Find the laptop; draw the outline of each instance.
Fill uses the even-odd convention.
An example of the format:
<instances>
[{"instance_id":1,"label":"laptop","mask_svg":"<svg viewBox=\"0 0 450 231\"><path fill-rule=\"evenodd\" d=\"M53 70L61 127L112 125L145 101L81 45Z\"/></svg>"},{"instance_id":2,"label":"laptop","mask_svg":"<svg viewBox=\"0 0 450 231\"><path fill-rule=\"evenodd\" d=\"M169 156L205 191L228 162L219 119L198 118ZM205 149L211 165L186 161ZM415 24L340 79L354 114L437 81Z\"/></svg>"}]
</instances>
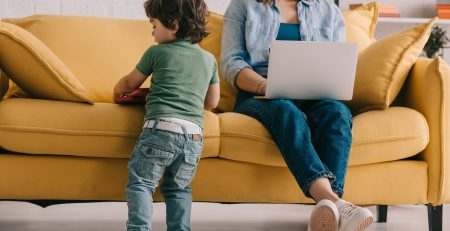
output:
<instances>
[{"instance_id":1,"label":"laptop","mask_svg":"<svg viewBox=\"0 0 450 231\"><path fill-rule=\"evenodd\" d=\"M358 53L358 48L356 43L331 42L287 41L273 41L270 50L267 80L266 93L263 98L270 99L322 99L329 98L339 100L352 100Z\"/></svg>"}]
</instances>

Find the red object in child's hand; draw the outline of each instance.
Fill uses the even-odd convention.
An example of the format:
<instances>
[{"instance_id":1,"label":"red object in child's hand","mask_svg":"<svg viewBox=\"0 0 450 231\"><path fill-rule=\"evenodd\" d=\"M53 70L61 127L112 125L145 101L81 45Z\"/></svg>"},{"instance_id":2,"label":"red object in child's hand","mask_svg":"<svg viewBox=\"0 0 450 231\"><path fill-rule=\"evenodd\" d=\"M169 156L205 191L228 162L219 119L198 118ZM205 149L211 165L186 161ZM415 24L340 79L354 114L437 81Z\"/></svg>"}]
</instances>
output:
<instances>
[{"instance_id":1,"label":"red object in child's hand","mask_svg":"<svg viewBox=\"0 0 450 231\"><path fill-rule=\"evenodd\" d=\"M146 100L146 97L149 92L149 88L139 88L128 94L124 94L120 95L115 98L115 102L119 104L145 104Z\"/></svg>"}]
</instances>

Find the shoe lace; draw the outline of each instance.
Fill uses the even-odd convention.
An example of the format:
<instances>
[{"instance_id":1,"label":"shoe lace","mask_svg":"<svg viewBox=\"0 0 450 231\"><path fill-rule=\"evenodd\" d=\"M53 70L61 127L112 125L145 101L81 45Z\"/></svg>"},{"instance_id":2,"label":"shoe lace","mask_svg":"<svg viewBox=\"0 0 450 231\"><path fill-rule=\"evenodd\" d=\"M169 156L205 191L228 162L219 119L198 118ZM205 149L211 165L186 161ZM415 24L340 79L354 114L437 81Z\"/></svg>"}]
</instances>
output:
<instances>
[{"instance_id":1,"label":"shoe lace","mask_svg":"<svg viewBox=\"0 0 450 231\"><path fill-rule=\"evenodd\" d=\"M339 210L341 217L347 219L358 209L358 206L356 206L350 203L349 203L345 205L340 207Z\"/></svg>"}]
</instances>

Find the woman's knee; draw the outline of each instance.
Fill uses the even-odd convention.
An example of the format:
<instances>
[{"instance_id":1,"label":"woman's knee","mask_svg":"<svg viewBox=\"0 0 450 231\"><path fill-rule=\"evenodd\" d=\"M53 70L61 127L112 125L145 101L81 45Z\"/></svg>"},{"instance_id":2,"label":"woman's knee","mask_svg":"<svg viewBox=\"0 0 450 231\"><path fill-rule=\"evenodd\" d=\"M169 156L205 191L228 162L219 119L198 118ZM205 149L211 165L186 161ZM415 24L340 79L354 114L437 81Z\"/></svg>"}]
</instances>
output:
<instances>
[{"instance_id":1,"label":"woman's knee","mask_svg":"<svg viewBox=\"0 0 450 231\"><path fill-rule=\"evenodd\" d=\"M293 111L295 106L293 103L288 100L267 100L255 99L251 98L253 99L246 99L245 101L241 102L236 106L235 111L237 112L250 109L256 109L259 111L263 111L267 113L272 113L276 114L282 112Z\"/></svg>"},{"instance_id":2,"label":"woman's knee","mask_svg":"<svg viewBox=\"0 0 450 231\"><path fill-rule=\"evenodd\" d=\"M295 108L295 106L292 101L288 100L280 99L276 99L278 100L271 100L267 101L267 104L269 108L275 112L288 111L293 111Z\"/></svg>"},{"instance_id":3,"label":"woman's knee","mask_svg":"<svg viewBox=\"0 0 450 231\"><path fill-rule=\"evenodd\" d=\"M270 109L276 117L280 118L285 117L302 118L300 119L306 120L306 115L290 100L285 100L279 99L281 100L273 100L269 101L269 107Z\"/></svg>"},{"instance_id":4,"label":"woman's knee","mask_svg":"<svg viewBox=\"0 0 450 231\"><path fill-rule=\"evenodd\" d=\"M325 113L329 115L333 115L334 118L341 119L347 121L352 121L352 115L350 109L343 103L339 101L331 99L327 99L320 102L320 110L324 111Z\"/></svg>"},{"instance_id":5,"label":"woman's knee","mask_svg":"<svg viewBox=\"0 0 450 231\"><path fill-rule=\"evenodd\" d=\"M247 102L242 102L239 106L235 108L235 112L241 113L257 119L264 123L266 126L274 124L278 124L282 126L281 124L286 123L286 124L291 123L294 121L301 122L307 122L306 115L301 111L299 110L291 100L285 100L281 99L277 100L269 100L249 99L245 101Z\"/></svg>"}]
</instances>

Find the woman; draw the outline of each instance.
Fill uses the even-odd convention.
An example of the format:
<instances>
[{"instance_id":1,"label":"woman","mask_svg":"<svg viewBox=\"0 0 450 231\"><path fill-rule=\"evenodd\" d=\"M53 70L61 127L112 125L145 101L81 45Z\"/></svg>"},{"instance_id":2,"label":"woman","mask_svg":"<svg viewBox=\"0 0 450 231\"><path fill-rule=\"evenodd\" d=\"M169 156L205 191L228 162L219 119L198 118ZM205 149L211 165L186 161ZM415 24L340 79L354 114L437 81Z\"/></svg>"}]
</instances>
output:
<instances>
[{"instance_id":1,"label":"woman","mask_svg":"<svg viewBox=\"0 0 450 231\"><path fill-rule=\"evenodd\" d=\"M331 0L232 0L224 16L221 59L224 77L238 90L238 94L234 111L257 119L268 129L279 148L288 167L306 196L314 199L317 203L311 215L307 230L365 230L373 221L373 216L368 209L359 207L341 199L343 190L352 138L351 133L352 117L348 108L339 101L329 99L319 100L267 100L255 99L254 95L265 95L269 50L270 43L274 40L335 41L345 41L345 24L339 9Z\"/></svg>"}]
</instances>

